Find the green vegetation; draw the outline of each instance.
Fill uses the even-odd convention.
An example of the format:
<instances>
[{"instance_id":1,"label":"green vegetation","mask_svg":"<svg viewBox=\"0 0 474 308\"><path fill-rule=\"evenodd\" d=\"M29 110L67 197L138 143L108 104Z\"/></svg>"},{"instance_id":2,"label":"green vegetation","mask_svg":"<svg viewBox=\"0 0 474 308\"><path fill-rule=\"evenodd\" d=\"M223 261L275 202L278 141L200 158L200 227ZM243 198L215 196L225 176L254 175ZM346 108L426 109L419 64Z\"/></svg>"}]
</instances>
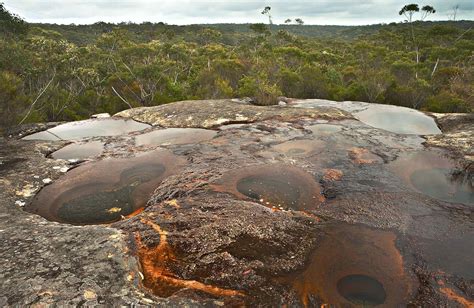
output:
<instances>
[{"instance_id":1,"label":"green vegetation","mask_svg":"<svg viewBox=\"0 0 474 308\"><path fill-rule=\"evenodd\" d=\"M245 25L171 26L160 23L118 24L99 23L80 26L71 25L25 24L20 18L9 13L0 5L0 127L29 122L75 120L87 118L92 114L106 112L113 113L132 107L157 105L185 99L203 99L254 96L260 104L272 104L279 95L298 98L319 98L337 100L353 100L405 106L438 112L472 112L474 105L474 34L472 21L446 22L427 22L410 20L406 22L362 27L306 26L301 19L291 26L291 19L284 25ZM434 13L433 7L423 7L420 14ZM413 14L409 7L399 14ZM271 20L270 9L262 11Z\"/></svg>"}]
</instances>

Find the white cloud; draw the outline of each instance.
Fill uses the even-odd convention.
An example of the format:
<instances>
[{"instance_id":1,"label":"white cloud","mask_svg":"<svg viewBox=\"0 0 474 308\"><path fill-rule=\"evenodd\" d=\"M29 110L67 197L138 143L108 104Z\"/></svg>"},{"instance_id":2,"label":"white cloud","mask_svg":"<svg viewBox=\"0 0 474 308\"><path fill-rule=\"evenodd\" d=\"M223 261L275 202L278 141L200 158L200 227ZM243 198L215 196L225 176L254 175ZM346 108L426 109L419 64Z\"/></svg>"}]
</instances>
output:
<instances>
[{"instance_id":1,"label":"white cloud","mask_svg":"<svg viewBox=\"0 0 474 308\"><path fill-rule=\"evenodd\" d=\"M368 0L361 2L350 0L245 0L241 1L233 0L160 0L156 1L138 0L95 0L4 0L7 8L31 22L73 23L82 24L100 21L113 22L131 21L139 23L144 21L161 22L172 24L210 23L224 22L229 23L266 22L266 17L261 15L260 11L267 5L271 6L275 23L280 23L287 18L302 18L309 24L370 24L374 23L398 21L403 19L397 14L404 2L397 0ZM449 13L454 5L459 4L460 8L457 19L474 19L474 0L468 0L450 1L446 0L434 0L426 2L419 2L420 5L432 4L438 11L431 19L446 20Z\"/></svg>"}]
</instances>

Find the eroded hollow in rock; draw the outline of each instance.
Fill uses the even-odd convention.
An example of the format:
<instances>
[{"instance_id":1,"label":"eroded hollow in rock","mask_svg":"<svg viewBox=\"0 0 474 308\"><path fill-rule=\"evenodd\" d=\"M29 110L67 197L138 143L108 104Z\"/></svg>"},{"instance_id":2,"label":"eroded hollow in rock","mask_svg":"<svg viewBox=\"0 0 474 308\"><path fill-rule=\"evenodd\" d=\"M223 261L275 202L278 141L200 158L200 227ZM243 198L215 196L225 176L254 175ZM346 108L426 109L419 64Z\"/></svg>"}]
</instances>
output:
<instances>
[{"instance_id":1,"label":"eroded hollow in rock","mask_svg":"<svg viewBox=\"0 0 474 308\"><path fill-rule=\"evenodd\" d=\"M182 144L197 143L212 139L217 133L211 130L188 128L170 128L168 129L158 130L148 133L140 135L136 137L136 144L140 146L143 145L156 145L175 144L177 145Z\"/></svg>"},{"instance_id":2,"label":"eroded hollow in rock","mask_svg":"<svg viewBox=\"0 0 474 308\"><path fill-rule=\"evenodd\" d=\"M325 142L314 140L294 140L286 142L271 147L278 152L291 157L305 157L317 154L324 150L325 146Z\"/></svg>"},{"instance_id":3,"label":"eroded hollow in rock","mask_svg":"<svg viewBox=\"0 0 474 308\"><path fill-rule=\"evenodd\" d=\"M302 211L315 209L324 201L319 184L314 180L313 176L299 168L281 164L271 164L267 165L259 166L245 168L233 171L223 177L221 181L215 186L216 190L231 193L243 199L250 198L268 207L275 208L281 208Z\"/></svg>"},{"instance_id":4,"label":"eroded hollow in rock","mask_svg":"<svg viewBox=\"0 0 474 308\"><path fill-rule=\"evenodd\" d=\"M136 131L143 130L151 126L146 124L140 123L129 119L107 118L102 119L95 119L73 122L60 125L53 128L24 137L23 140L44 140L48 141L67 140L76 140L89 137L104 136L116 136Z\"/></svg>"},{"instance_id":5,"label":"eroded hollow in rock","mask_svg":"<svg viewBox=\"0 0 474 308\"><path fill-rule=\"evenodd\" d=\"M165 177L173 173L180 167L181 160L166 151L155 151L132 158L118 159L109 159L84 165L72 170L57 181L41 190L31 203L25 209L29 212L37 214L49 220L54 221L79 225L110 223L120 220L124 216L129 216L141 211L145 206L154 191Z\"/></svg>"},{"instance_id":6,"label":"eroded hollow in rock","mask_svg":"<svg viewBox=\"0 0 474 308\"><path fill-rule=\"evenodd\" d=\"M404 306L410 299L416 287L406 271L403 258L396 246L396 235L392 232L373 229L364 226L340 223L323 226L324 233L318 246L311 258L309 264L303 272L290 275L282 280L290 284L300 297L302 302L307 306L311 298L316 298L324 304L329 304L342 307L354 305L368 306L383 305L389 307Z\"/></svg>"},{"instance_id":7,"label":"eroded hollow in rock","mask_svg":"<svg viewBox=\"0 0 474 308\"><path fill-rule=\"evenodd\" d=\"M415 190L436 199L448 202L459 203L474 205L474 198L473 175L467 172L460 172L456 167L453 161L434 151L424 151L403 155L394 162L390 164L390 169Z\"/></svg>"},{"instance_id":8,"label":"eroded hollow in rock","mask_svg":"<svg viewBox=\"0 0 474 308\"><path fill-rule=\"evenodd\" d=\"M357 305L366 306L373 306L380 305L384 303L386 298L386 294L383 285L375 279L371 277L364 275L349 275L340 279L337 283L337 289L340 295L352 303Z\"/></svg>"},{"instance_id":9,"label":"eroded hollow in rock","mask_svg":"<svg viewBox=\"0 0 474 308\"><path fill-rule=\"evenodd\" d=\"M66 159L64 160L73 159L84 159L100 155L103 151L104 143L99 141L90 142L81 144L70 144L51 154L51 157L55 159Z\"/></svg>"}]
</instances>

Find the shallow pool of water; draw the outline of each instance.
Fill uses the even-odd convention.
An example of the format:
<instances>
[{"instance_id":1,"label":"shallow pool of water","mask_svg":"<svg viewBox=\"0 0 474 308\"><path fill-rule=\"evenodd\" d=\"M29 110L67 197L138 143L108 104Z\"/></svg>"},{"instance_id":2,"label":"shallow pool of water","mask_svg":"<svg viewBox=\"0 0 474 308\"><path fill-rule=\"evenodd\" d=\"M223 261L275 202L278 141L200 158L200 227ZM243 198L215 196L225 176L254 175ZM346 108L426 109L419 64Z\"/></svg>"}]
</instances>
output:
<instances>
[{"instance_id":1,"label":"shallow pool of water","mask_svg":"<svg viewBox=\"0 0 474 308\"><path fill-rule=\"evenodd\" d=\"M338 293L350 302L356 305L365 306L373 306L380 305L384 303L386 299L386 294L385 290L383 286L380 282L373 278L369 276L356 274L357 275L349 275L342 278L337 282L337 287Z\"/></svg>"},{"instance_id":2,"label":"shallow pool of water","mask_svg":"<svg viewBox=\"0 0 474 308\"><path fill-rule=\"evenodd\" d=\"M132 158L122 159L107 159L97 162L86 164L72 170L57 181L45 187L36 195L31 204L27 205L25 209L30 212L43 216L48 220L79 225L108 223L120 220L122 217L130 215L143 209L154 191L158 187L162 180L175 171L180 160L169 153L164 151L155 151Z\"/></svg>"},{"instance_id":3,"label":"shallow pool of water","mask_svg":"<svg viewBox=\"0 0 474 308\"><path fill-rule=\"evenodd\" d=\"M316 209L324 199L319 185L312 176L301 169L290 166L278 164L271 164L232 171L225 175L216 187L217 191L223 191L232 193L238 197L252 199L268 207L302 211Z\"/></svg>"},{"instance_id":4,"label":"shallow pool of water","mask_svg":"<svg viewBox=\"0 0 474 308\"><path fill-rule=\"evenodd\" d=\"M396 235L392 232L368 228L363 226L339 223L323 226L323 237L319 240L318 247L314 252L305 270L301 272L292 274L282 279L285 283L290 283L305 305L308 305L311 297L319 298L324 304L330 304L343 307L350 306L373 306L382 305L388 307L405 306L416 289L412 278L407 274L402 256L396 246Z\"/></svg>"},{"instance_id":5,"label":"shallow pool of water","mask_svg":"<svg viewBox=\"0 0 474 308\"><path fill-rule=\"evenodd\" d=\"M434 119L416 110L397 106L373 104L362 111L354 113L354 116L361 121L373 127L400 134L428 135L437 134L442 134Z\"/></svg>"},{"instance_id":6,"label":"shallow pool of water","mask_svg":"<svg viewBox=\"0 0 474 308\"><path fill-rule=\"evenodd\" d=\"M140 146L143 145L156 145L177 144L175 145L184 144L197 143L212 139L216 134L216 132L211 130L188 128L170 128L168 129L158 130L148 133L140 135L136 137L136 144Z\"/></svg>"},{"instance_id":7,"label":"shallow pool of water","mask_svg":"<svg viewBox=\"0 0 474 308\"><path fill-rule=\"evenodd\" d=\"M435 272L440 270L446 273L452 274L465 279L474 279L474 231L461 234L448 234L452 237L445 238L429 239L415 238L414 241L418 247L418 249L421 253L423 258L430 269Z\"/></svg>"},{"instance_id":8,"label":"shallow pool of water","mask_svg":"<svg viewBox=\"0 0 474 308\"><path fill-rule=\"evenodd\" d=\"M294 140L286 142L273 146L272 149L280 153L290 157L306 157L317 154L324 150L326 146L324 142L316 140Z\"/></svg>"},{"instance_id":9,"label":"shallow pool of water","mask_svg":"<svg viewBox=\"0 0 474 308\"><path fill-rule=\"evenodd\" d=\"M68 145L57 151L51 154L51 157L55 159L66 159L64 160L73 159L84 159L100 155L103 151L104 143L99 141L94 141L86 143L78 144L72 144Z\"/></svg>"},{"instance_id":10,"label":"shallow pool of water","mask_svg":"<svg viewBox=\"0 0 474 308\"><path fill-rule=\"evenodd\" d=\"M453 161L441 155L441 153L433 151L421 151L415 153L405 154L389 165L389 168L401 178L406 183L415 190L436 199L454 203L460 203L474 205L474 195L473 176L466 173L459 172Z\"/></svg>"},{"instance_id":11,"label":"shallow pool of water","mask_svg":"<svg viewBox=\"0 0 474 308\"><path fill-rule=\"evenodd\" d=\"M140 123L130 119L108 118L102 119L95 119L73 122L63 124L47 130L24 137L23 140L44 140L48 141L61 140L76 140L89 137L108 136L116 136L136 131L143 130L151 126L146 124Z\"/></svg>"}]
</instances>

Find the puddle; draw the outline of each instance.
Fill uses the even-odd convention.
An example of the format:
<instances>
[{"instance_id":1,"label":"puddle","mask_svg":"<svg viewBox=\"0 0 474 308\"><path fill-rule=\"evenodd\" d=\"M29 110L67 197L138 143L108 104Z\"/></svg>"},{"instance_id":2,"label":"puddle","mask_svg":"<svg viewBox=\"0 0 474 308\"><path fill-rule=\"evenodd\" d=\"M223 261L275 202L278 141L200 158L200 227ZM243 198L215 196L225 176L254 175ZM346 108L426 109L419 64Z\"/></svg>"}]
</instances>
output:
<instances>
[{"instance_id":1,"label":"puddle","mask_svg":"<svg viewBox=\"0 0 474 308\"><path fill-rule=\"evenodd\" d=\"M294 157L303 156L305 157L317 154L321 152L325 149L325 143L319 141L307 140L292 140L294 141L289 141L272 147L274 150L287 156Z\"/></svg>"},{"instance_id":2,"label":"puddle","mask_svg":"<svg viewBox=\"0 0 474 308\"><path fill-rule=\"evenodd\" d=\"M342 131L342 127L338 125L324 124L316 124L318 125L313 125L306 128L310 130L311 130L314 135L317 136L329 136L338 132Z\"/></svg>"},{"instance_id":3,"label":"puddle","mask_svg":"<svg viewBox=\"0 0 474 308\"><path fill-rule=\"evenodd\" d=\"M33 200L25 209L29 212L42 216L48 220L79 225L109 223L120 220L122 216L127 216L143 209L154 191L165 177L171 174L177 169L180 162L176 157L165 151L155 151L132 158L120 159L109 159L84 165L74 169L52 184L43 188Z\"/></svg>"},{"instance_id":4,"label":"puddle","mask_svg":"<svg viewBox=\"0 0 474 308\"><path fill-rule=\"evenodd\" d=\"M373 127L400 134L430 135L435 134L441 134L440 130L435 123L434 119L418 111L411 109L397 106L383 105L377 105L376 104L368 106L368 108L362 111L354 113L354 116L362 122L367 124Z\"/></svg>"},{"instance_id":5,"label":"puddle","mask_svg":"<svg viewBox=\"0 0 474 308\"><path fill-rule=\"evenodd\" d=\"M456 275L456 276L472 280L474 279L474 261L473 257L474 253L474 232L468 232L463 234L452 234L453 238L446 238L428 239L414 238L414 242L418 247L427 265L432 271L436 271L440 270L447 273Z\"/></svg>"},{"instance_id":6,"label":"puddle","mask_svg":"<svg viewBox=\"0 0 474 308\"><path fill-rule=\"evenodd\" d=\"M428 135L435 134L441 134L440 130L435 123L434 119L416 110L404 107L390 105L372 104L360 102L347 101L341 102L314 99L312 100L300 100L293 107L305 108L326 107L332 107L341 109L350 113L356 118L362 122L373 127L400 134Z\"/></svg>"},{"instance_id":7,"label":"puddle","mask_svg":"<svg viewBox=\"0 0 474 308\"><path fill-rule=\"evenodd\" d=\"M340 223L336 225L326 225L323 236L318 247L311 257L310 262L304 271L296 273L282 279L283 282L291 284L300 297L306 307L312 299L319 299L322 303L345 307L350 306L373 306L382 305L386 307L392 307L405 306L415 289L411 280L405 270L402 257L395 244L396 235L392 232L368 228L363 226Z\"/></svg>"},{"instance_id":8,"label":"puddle","mask_svg":"<svg viewBox=\"0 0 474 308\"><path fill-rule=\"evenodd\" d=\"M423 151L404 155L389 165L389 168L414 190L436 199L448 202L474 205L474 197L473 176L468 174L456 173L456 166L452 161L436 152Z\"/></svg>"},{"instance_id":9,"label":"puddle","mask_svg":"<svg viewBox=\"0 0 474 308\"><path fill-rule=\"evenodd\" d=\"M71 159L84 159L100 155L103 151L104 143L99 141L90 142L81 144L72 144L68 145L57 151L51 154L51 157L55 159L62 159L66 160Z\"/></svg>"},{"instance_id":10,"label":"puddle","mask_svg":"<svg viewBox=\"0 0 474 308\"><path fill-rule=\"evenodd\" d=\"M220 183L214 186L217 191L228 192L244 199L252 199L270 208L278 208L288 210L295 210L302 211L315 209L325 200L321 193L321 189L319 185L310 174L298 168L290 166L278 164L271 165L257 166L236 170L224 176Z\"/></svg>"},{"instance_id":11,"label":"puddle","mask_svg":"<svg viewBox=\"0 0 474 308\"><path fill-rule=\"evenodd\" d=\"M151 126L146 124L141 123L128 119L105 118L103 119L95 119L73 122L68 123L37 133L21 138L24 140L43 140L47 141L68 140L76 140L89 137L104 136L116 136L136 131L143 130Z\"/></svg>"},{"instance_id":12,"label":"puddle","mask_svg":"<svg viewBox=\"0 0 474 308\"><path fill-rule=\"evenodd\" d=\"M177 144L175 145L184 144L197 143L212 139L217 133L215 131L202 129L184 128L172 128L168 129L158 130L152 132L140 135L136 137L136 144L140 146L143 145L156 145Z\"/></svg>"}]
</instances>

